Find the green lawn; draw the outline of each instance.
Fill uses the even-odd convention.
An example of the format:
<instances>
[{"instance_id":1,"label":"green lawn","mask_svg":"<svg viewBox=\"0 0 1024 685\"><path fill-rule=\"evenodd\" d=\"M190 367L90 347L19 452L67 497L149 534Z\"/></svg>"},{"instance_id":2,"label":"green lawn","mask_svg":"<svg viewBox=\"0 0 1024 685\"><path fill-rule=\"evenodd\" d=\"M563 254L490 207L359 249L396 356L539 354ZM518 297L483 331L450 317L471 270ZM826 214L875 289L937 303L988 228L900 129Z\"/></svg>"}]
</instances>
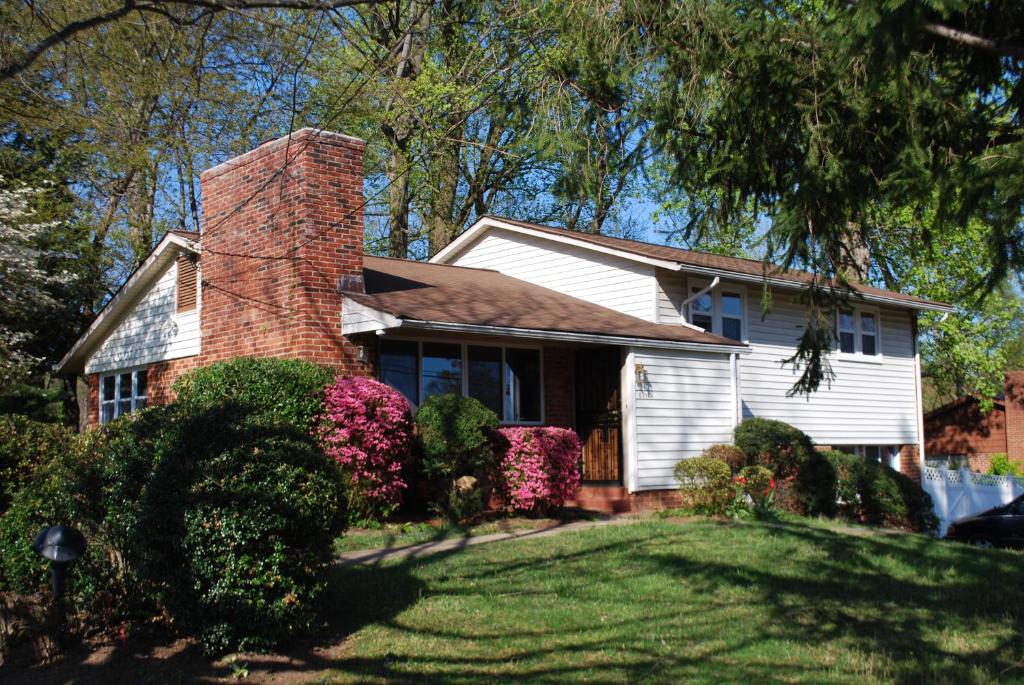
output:
<instances>
[{"instance_id":1,"label":"green lawn","mask_svg":"<svg viewBox=\"0 0 1024 685\"><path fill-rule=\"evenodd\" d=\"M818 524L789 523L782 526L697 520L689 523L654 521L488 545L414 562L337 569L333 584L338 627L352 635L347 650L331 664L334 682L585 682L610 683L654 682L959 683L1024 681L1024 555L980 550L910 535L847 534Z\"/></svg>"}]
</instances>

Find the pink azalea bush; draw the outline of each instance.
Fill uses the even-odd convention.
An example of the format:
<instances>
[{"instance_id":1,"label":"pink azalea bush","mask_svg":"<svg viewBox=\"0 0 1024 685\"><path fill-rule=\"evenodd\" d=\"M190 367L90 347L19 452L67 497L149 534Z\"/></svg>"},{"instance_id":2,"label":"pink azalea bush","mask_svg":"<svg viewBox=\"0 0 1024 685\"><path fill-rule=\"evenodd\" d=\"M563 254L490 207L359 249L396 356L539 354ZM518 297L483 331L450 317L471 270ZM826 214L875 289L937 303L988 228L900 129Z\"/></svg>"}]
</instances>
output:
<instances>
[{"instance_id":1,"label":"pink azalea bush","mask_svg":"<svg viewBox=\"0 0 1024 685\"><path fill-rule=\"evenodd\" d=\"M498 430L509 446L501 456L498 468L497 486L509 505L515 509L528 511L545 508L555 508L574 498L580 483L581 443L573 430L554 427L506 427Z\"/></svg>"},{"instance_id":2,"label":"pink azalea bush","mask_svg":"<svg viewBox=\"0 0 1024 685\"><path fill-rule=\"evenodd\" d=\"M324 390L324 404L318 427L318 436L322 449L340 465L346 481L351 518L384 518L393 512L401 502L402 493L408 486L402 472L411 457L414 437L411 407L402 394L390 386L370 378L360 377L339 377Z\"/></svg>"}]
</instances>

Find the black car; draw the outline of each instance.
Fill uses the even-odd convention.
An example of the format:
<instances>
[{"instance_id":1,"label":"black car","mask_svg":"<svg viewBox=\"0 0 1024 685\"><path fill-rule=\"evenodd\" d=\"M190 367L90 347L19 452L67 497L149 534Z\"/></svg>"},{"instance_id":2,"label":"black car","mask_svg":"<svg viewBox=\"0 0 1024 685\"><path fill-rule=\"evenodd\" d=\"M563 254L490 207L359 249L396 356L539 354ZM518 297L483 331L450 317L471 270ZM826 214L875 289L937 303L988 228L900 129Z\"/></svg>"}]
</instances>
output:
<instances>
[{"instance_id":1,"label":"black car","mask_svg":"<svg viewBox=\"0 0 1024 685\"><path fill-rule=\"evenodd\" d=\"M1024 494L1008 504L997 507L959 519L949 526L945 535L947 539L963 541L981 547L1003 547L1024 548Z\"/></svg>"}]
</instances>

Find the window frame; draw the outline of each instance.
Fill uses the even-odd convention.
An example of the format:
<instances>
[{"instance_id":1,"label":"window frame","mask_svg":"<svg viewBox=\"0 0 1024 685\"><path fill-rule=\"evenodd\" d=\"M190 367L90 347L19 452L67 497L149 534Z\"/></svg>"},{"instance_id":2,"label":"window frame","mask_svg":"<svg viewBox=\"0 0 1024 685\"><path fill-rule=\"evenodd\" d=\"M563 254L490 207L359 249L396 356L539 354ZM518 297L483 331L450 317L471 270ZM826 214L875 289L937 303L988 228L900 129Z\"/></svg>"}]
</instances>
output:
<instances>
[{"instance_id":1,"label":"window frame","mask_svg":"<svg viewBox=\"0 0 1024 685\"><path fill-rule=\"evenodd\" d=\"M425 399L422 379L423 359L423 343L456 344L461 348L460 396L469 397L469 346L499 348L501 352L501 378L502 414L498 418L501 425L512 425L535 426L544 425L546 410L544 357L544 348L540 345L499 343L490 341L469 341L447 338L416 339L389 337L381 342L416 342L417 392L417 400L413 406L420 407ZM506 387L508 370L506 353L508 349L533 350L538 353L539 419L531 421L508 419L511 414L511 399ZM379 367L376 377L381 380Z\"/></svg>"},{"instance_id":2,"label":"window frame","mask_svg":"<svg viewBox=\"0 0 1024 685\"><path fill-rule=\"evenodd\" d=\"M741 314L738 318L740 325L740 338L737 342L745 343L749 342L747 291L745 286L721 282L707 293L711 298L712 304L711 312L712 326L710 330L704 329L709 333L725 337L723 331L723 318L736 319L737 317L724 315L722 297L724 293L739 295L741 310ZM683 300L687 300L711 284L711 280L693 279L688 278L686 285L686 295ZM690 325L694 325L694 301L689 302L686 306L685 319Z\"/></svg>"},{"instance_id":3,"label":"window frame","mask_svg":"<svg viewBox=\"0 0 1024 685\"><path fill-rule=\"evenodd\" d=\"M881 315L878 307L856 306L844 311L836 313L834 330L835 338L833 352L841 358L847 360L880 363L884 357L882 349L883 336ZM874 336L876 354L864 354L863 349L863 338L865 334L863 328L863 314L869 314L875 320L875 330L873 334L868 334L868 337ZM854 352L841 351L840 336L843 332L852 332L854 336ZM854 329L840 329L840 313L851 314L854 318Z\"/></svg>"},{"instance_id":4,"label":"window frame","mask_svg":"<svg viewBox=\"0 0 1024 685\"><path fill-rule=\"evenodd\" d=\"M99 374L98 399L98 414L97 418L99 425L107 424L123 415L143 409L148 405L148 392L149 388L148 377L146 379L146 394L138 394L138 385L139 374L147 374L148 367L144 366L124 369ZM106 378L113 378L115 384L113 400L104 400L104 386ZM122 396L122 387L121 378L127 374L131 374L131 385L130 394L127 398ZM130 399L131 407L127 412L120 411L120 403L126 399ZM110 420L104 420L104 407L112 405L113 410Z\"/></svg>"}]
</instances>

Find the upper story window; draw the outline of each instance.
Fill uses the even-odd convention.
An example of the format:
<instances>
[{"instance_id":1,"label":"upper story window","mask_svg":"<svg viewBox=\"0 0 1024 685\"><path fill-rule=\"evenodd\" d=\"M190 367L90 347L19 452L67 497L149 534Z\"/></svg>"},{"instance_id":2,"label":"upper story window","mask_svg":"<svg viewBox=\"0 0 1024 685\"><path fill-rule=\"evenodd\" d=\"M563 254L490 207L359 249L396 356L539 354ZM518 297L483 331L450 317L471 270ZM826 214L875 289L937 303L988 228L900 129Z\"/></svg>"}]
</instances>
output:
<instances>
[{"instance_id":1,"label":"upper story window","mask_svg":"<svg viewBox=\"0 0 1024 685\"><path fill-rule=\"evenodd\" d=\"M197 280L197 265L194 259L194 255L182 255L177 258L177 274L176 291L177 295L176 312L192 311L196 309L198 285Z\"/></svg>"},{"instance_id":2,"label":"upper story window","mask_svg":"<svg viewBox=\"0 0 1024 685\"><path fill-rule=\"evenodd\" d=\"M860 354L866 356L880 356L880 330L878 312L873 310L858 309L838 313L837 326L838 348L841 353L848 354Z\"/></svg>"},{"instance_id":3,"label":"upper story window","mask_svg":"<svg viewBox=\"0 0 1024 685\"><path fill-rule=\"evenodd\" d=\"M687 317L688 322L709 332L738 341L743 341L745 337L745 305L743 292L720 286L695 298L690 302ZM691 286L691 297L701 292L706 285Z\"/></svg>"},{"instance_id":4,"label":"upper story window","mask_svg":"<svg viewBox=\"0 0 1024 685\"><path fill-rule=\"evenodd\" d=\"M105 424L120 416L145 407L147 403L147 378L145 369L100 376L100 422Z\"/></svg>"},{"instance_id":5,"label":"upper story window","mask_svg":"<svg viewBox=\"0 0 1024 685\"><path fill-rule=\"evenodd\" d=\"M382 340L380 347L380 379L399 390L416 407L429 396L452 393L475 398L494 411L504 423L533 423L542 421L542 401L541 354L539 349L441 342Z\"/></svg>"}]
</instances>

